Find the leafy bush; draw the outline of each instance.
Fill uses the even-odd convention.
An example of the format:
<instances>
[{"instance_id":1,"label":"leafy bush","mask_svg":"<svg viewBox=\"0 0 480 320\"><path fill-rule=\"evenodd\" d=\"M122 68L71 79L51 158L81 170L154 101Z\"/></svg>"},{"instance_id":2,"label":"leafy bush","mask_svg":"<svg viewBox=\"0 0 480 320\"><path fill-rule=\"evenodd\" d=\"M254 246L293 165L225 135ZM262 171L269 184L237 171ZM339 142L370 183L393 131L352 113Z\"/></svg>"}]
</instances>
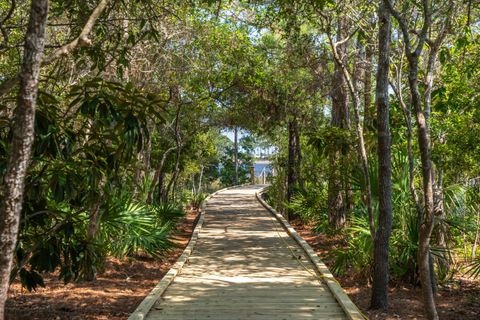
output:
<instances>
[{"instance_id":1,"label":"leafy bush","mask_svg":"<svg viewBox=\"0 0 480 320\"><path fill-rule=\"evenodd\" d=\"M75 212L67 207L60 207L55 210L40 212L30 220L24 229L16 251L16 265L12 273L12 280L18 275L22 283L28 290L33 290L38 286L44 285L41 273L46 272L53 272L59 268L59 278L66 283L72 281L93 279L98 270L102 269L106 256L111 255L121 258L138 254L144 253L154 257L158 257L169 251L174 245L169 239L180 218L184 216L183 210L171 204L166 204L155 206L132 202L126 194L110 198L100 209L101 214L100 229L93 241L87 241L86 234L90 218L87 212ZM46 217L44 216L55 216L55 220Z\"/></svg>"},{"instance_id":2,"label":"leafy bush","mask_svg":"<svg viewBox=\"0 0 480 320\"><path fill-rule=\"evenodd\" d=\"M285 203L285 207L291 212L295 213L304 222L314 224L316 225L316 231L329 231L327 211L327 190L325 185L320 184L306 183L303 188L297 191L289 203Z\"/></svg>"},{"instance_id":3,"label":"leafy bush","mask_svg":"<svg viewBox=\"0 0 480 320\"><path fill-rule=\"evenodd\" d=\"M140 252L146 253L152 256L159 256L173 247L173 243L169 240L169 236L174 227L178 217L183 216L183 211L173 206L167 205L168 204L157 207L131 203L126 203L112 209L103 221L102 236L101 242L107 244L107 252L117 257L131 256Z\"/></svg>"},{"instance_id":4,"label":"leafy bush","mask_svg":"<svg viewBox=\"0 0 480 320\"><path fill-rule=\"evenodd\" d=\"M370 234L368 219L365 219L366 215L362 215L352 219L349 226L343 231L347 234L347 240L348 250L336 250L334 253L337 258L332 268L332 272L339 274L346 272L349 267L353 267L356 271L369 276L371 266L373 261L373 243Z\"/></svg>"},{"instance_id":5,"label":"leafy bush","mask_svg":"<svg viewBox=\"0 0 480 320\"><path fill-rule=\"evenodd\" d=\"M390 241L390 265L392 277L415 282L417 278L417 273L418 229L418 220L416 210L410 193L408 176L408 160L405 154L398 150L393 152L392 191L393 218L392 233ZM357 203L349 222L349 226L343 231L346 235L348 246L347 250L340 250L336 252L337 260L332 271L339 273L345 272L349 266L368 276L373 260L373 243L370 235L367 210L363 203ZM378 214L378 187L376 183L372 183L372 191L375 220ZM354 189L362 190L365 188L363 178L354 174L351 181ZM371 182L377 181L377 164L373 159L370 163Z\"/></svg>"},{"instance_id":6,"label":"leafy bush","mask_svg":"<svg viewBox=\"0 0 480 320\"><path fill-rule=\"evenodd\" d=\"M191 193L188 198L188 202L190 206L194 209L199 209L207 196L208 195L204 193L200 193L196 192L197 193Z\"/></svg>"}]
</instances>

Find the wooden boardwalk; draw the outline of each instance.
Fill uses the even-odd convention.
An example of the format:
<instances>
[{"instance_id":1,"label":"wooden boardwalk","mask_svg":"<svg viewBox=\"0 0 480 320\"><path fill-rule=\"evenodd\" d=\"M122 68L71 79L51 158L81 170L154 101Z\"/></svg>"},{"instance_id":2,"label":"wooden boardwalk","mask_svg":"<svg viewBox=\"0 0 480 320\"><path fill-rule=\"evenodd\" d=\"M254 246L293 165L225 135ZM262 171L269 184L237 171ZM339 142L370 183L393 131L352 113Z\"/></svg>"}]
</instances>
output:
<instances>
[{"instance_id":1,"label":"wooden boardwalk","mask_svg":"<svg viewBox=\"0 0 480 320\"><path fill-rule=\"evenodd\" d=\"M260 190L262 186L247 186L224 191L216 195L208 201L203 226L198 235L198 239L192 252L182 270L149 310L145 313L147 319L180 320L184 319L209 320L263 319L267 320L298 319L347 319L352 317L347 315L334 297L330 289L322 282L317 269L308 257L305 251L284 229L278 221L255 197L255 193Z\"/></svg>"}]
</instances>

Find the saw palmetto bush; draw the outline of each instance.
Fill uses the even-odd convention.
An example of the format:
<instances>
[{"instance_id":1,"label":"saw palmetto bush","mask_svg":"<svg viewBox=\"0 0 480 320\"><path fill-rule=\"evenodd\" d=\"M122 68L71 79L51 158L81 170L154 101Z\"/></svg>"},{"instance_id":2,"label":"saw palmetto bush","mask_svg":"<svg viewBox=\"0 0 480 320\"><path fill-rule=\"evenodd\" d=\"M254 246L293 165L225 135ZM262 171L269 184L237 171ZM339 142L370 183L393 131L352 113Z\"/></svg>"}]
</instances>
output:
<instances>
[{"instance_id":1,"label":"saw palmetto bush","mask_svg":"<svg viewBox=\"0 0 480 320\"><path fill-rule=\"evenodd\" d=\"M126 201L118 201L108 208L108 212L102 217L102 231L99 237L99 242L105 245L108 254L121 258L128 256L132 256L140 253L144 253L154 257L163 255L173 247L173 243L169 239L171 234L175 229L176 223L179 218L183 216L183 211L175 206L169 205L154 206Z\"/></svg>"},{"instance_id":2,"label":"saw palmetto bush","mask_svg":"<svg viewBox=\"0 0 480 320\"><path fill-rule=\"evenodd\" d=\"M57 272L64 282L89 279L101 269L107 255L122 257L134 255L141 252L153 256L161 255L173 246L169 238L183 212L175 206L154 207L142 203L144 197L135 197L134 172L137 166L137 155L149 138L147 127L149 121L163 122L159 97L134 87L130 84L125 85L100 79L95 79L73 86L60 98L43 92L39 94L37 115L35 122L35 142L33 147L31 163L27 177L23 211L14 267L11 278L19 277L25 287L30 290L43 283L41 274ZM0 136L8 136L10 128L1 124ZM5 167L5 157L0 156L0 169Z\"/></svg>"},{"instance_id":3,"label":"saw palmetto bush","mask_svg":"<svg viewBox=\"0 0 480 320\"><path fill-rule=\"evenodd\" d=\"M326 213L327 211L327 187L325 183L319 182L308 182L304 182L304 186L295 193L291 201L285 203L285 207L291 212L295 213L303 222L316 225L315 231L328 231L328 217Z\"/></svg>"},{"instance_id":4,"label":"saw palmetto bush","mask_svg":"<svg viewBox=\"0 0 480 320\"><path fill-rule=\"evenodd\" d=\"M393 218L392 235L390 241L390 265L393 278L416 279L417 269L416 261L418 244L418 222L414 204L409 190L408 169L408 159L404 153L398 150L393 153L392 189L393 193L392 203L393 207ZM348 248L336 250L337 259L332 270L337 273L343 273L350 267L366 275L370 273L373 260L373 242L370 234L367 209L363 203L357 203L351 215L348 227L344 230ZM373 206L375 213L375 223L378 212L378 203L377 164L371 159L370 164L370 176L372 183ZM355 170L351 177L351 182L354 189L363 190L365 186L362 176Z\"/></svg>"}]
</instances>

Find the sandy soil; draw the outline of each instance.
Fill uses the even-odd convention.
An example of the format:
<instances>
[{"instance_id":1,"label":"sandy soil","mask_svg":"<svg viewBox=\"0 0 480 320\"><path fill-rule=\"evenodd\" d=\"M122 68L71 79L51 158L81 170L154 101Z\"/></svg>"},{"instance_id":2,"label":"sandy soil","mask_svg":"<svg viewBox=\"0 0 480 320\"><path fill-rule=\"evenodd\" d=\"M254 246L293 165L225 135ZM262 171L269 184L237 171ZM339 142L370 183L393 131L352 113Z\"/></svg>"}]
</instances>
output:
<instances>
[{"instance_id":1,"label":"sandy soil","mask_svg":"<svg viewBox=\"0 0 480 320\"><path fill-rule=\"evenodd\" d=\"M366 279L354 274L346 274L337 278L349 296L357 305L365 315L371 319L383 319L387 320L400 319L426 319L423 313L423 306L421 300L421 293L420 288L414 288L410 285L398 284L390 288L390 306L388 310L384 311L372 311L368 310L370 298L370 288ZM456 277L449 286L440 288L436 300L440 319L445 320L476 320L480 319L480 281L476 281L466 278ZM304 226L297 222L291 223L300 235L311 245L327 266L333 265L334 257L329 253L335 249L340 248L344 245L341 238L333 236L333 237L318 233L314 233L311 226Z\"/></svg>"},{"instance_id":2,"label":"sandy soil","mask_svg":"<svg viewBox=\"0 0 480 320\"><path fill-rule=\"evenodd\" d=\"M64 319L74 320L87 319L107 319L111 320L126 319L130 314L166 273L182 253L190 238L197 213L192 211L182 223L174 239L178 246L169 256L162 261L144 258L126 260L108 259L104 273L98 276L96 281L90 282L64 284L53 276L45 276L46 288L40 288L35 292L29 292L21 288L21 285L17 282L11 285L6 307L7 320Z\"/></svg>"},{"instance_id":3,"label":"sandy soil","mask_svg":"<svg viewBox=\"0 0 480 320\"><path fill-rule=\"evenodd\" d=\"M20 283L15 283L11 286L7 303L7 320L62 319L78 320L83 319L110 319L115 320L126 319L129 315L178 259L187 244L192 232L196 214L191 212L182 224L175 239L179 246L163 261L148 259L126 260L108 259L105 273L101 274L95 282L73 283L65 285L52 276L45 276L46 287L30 293L21 289ZM352 299L370 319L424 319L420 290L407 285L398 284L390 288L390 299L391 307L386 311L373 312L368 310L370 295L370 289L366 280L356 274L348 274L337 278ZM480 282L458 277L449 287L441 288L437 298L438 311L441 319L450 320L480 320ZM335 259L328 253L343 245L342 239L312 232L312 228L293 222L294 227L315 250L327 265L331 265Z\"/></svg>"}]
</instances>

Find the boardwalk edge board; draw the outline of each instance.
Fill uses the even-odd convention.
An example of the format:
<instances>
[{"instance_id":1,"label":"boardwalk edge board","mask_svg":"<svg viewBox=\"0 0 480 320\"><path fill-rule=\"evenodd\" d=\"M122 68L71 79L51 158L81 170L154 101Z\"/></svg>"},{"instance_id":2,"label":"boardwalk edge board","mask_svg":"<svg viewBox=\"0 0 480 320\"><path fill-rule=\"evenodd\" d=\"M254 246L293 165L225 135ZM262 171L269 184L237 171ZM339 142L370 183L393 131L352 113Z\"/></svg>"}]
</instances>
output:
<instances>
[{"instance_id":1,"label":"boardwalk edge board","mask_svg":"<svg viewBox=\"0 0 480 320\"><path fill-rule=\"evenodd\" d=\"M255 194L258 200L268 211L272 213L291 237L300 245L316 268L332 293L350 320L362 320L366 319L356 306L351 300L336 280L327 267L320 259L312 248L296 231L289 223L286 219L267 203L261 196L261 194L266 192L266 187Z\"/></svg>"},{"instance_id":2,"label":"boardwalk edge board","mask_svg":"<svg viewBox=\"0 0 480 320\"><path fill-rule=\"evenodd\" d=\"M200 209L200 216L187 246L176 262L149 294L145 298L129 317L128 320L144 320L154 304L160 298L182 269L184 265L188 260L198 239L198 235L203 225L205 214L205 207L207 202L214 196L219 193L227 190L245 186L245 185L240 185L221 189L211 194L204 200Z\"/></svg>"}]
</instances>

